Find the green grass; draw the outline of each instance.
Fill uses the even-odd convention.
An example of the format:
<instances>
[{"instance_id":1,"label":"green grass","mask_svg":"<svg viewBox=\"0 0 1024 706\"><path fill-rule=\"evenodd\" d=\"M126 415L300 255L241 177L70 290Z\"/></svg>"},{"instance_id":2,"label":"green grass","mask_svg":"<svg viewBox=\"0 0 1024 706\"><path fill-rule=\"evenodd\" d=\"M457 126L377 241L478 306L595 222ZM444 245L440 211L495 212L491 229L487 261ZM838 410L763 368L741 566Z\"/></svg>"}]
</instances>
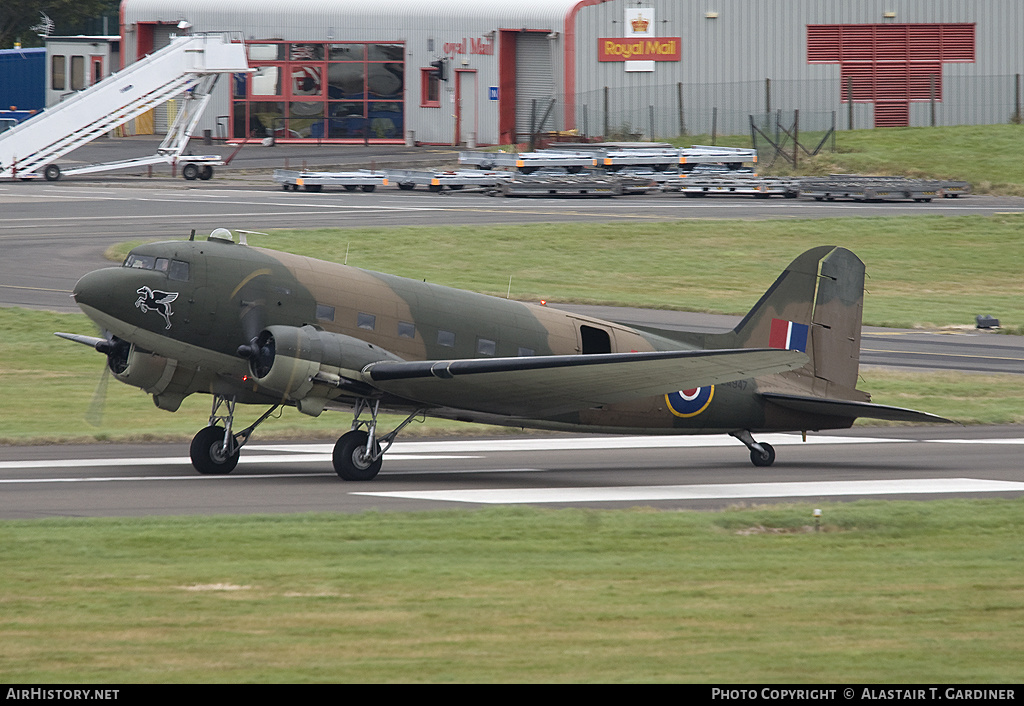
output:
<instances>
[{"instance_id":1,"label":"green grass","mask_svg":"<svg viewBox=\"0 0 1024 706\"><path fill-rule=\"evenodd\" d=\"M508 509L439 513L11 521L0 523L5 568L0 574L0 661L4 681L16 683L255 682L422 682L1019 683L1024 677L1024 580L1021 573L1024 500L774 505L714 513ZM823 532L810 529L812 507L824 507Z\"/></svg>"},{"instance_id":2,"label":"green grass","mask_svg":"<svg viewBox=\"0 0 1024 706\"><path fill-rule=\"evenodd\" d=\"M146 393L108 378L105 405L93 406L105 359L90 348L53 337L52 331L92 332L91 325L85 315L68 315L0 307L0 392L3 410L0 420L0 443L34 443L112 441L163 441L188 439L208 422L210 396L194 395L185 400L180 410L173 414L157 409ZM859 387L872 393L874 402L920 409L968 424L999 424L1024 422L1020 399L1024 398L1024 376L941 373L907 373L864 368ZM257 439L334 439L350 425L351 414L327 412L315 419L288 408L259 428ZM431 435L523 433L518 429L475 425L431 419L422 424L414 424L402 431L402 437ZM238 421L246 425L263 410L241 407ZM390 428L400 420L389 418L382 422ZM91 415L102 410L98 426Z\"/></svg>"},{"instance_id":3,"label":"green grass","mask_svg":"<svg viewBox=\"0 0 1024 706\"><path fill-rule=\"evenodd\" d=\"M1005 214L996 216L856 218L808 220L696 220L617 223L570 223L522 225L284 230L248 238L252 244L338 262L365 268L500 296L507 294L511 277L511 297L522 300L613 304L731 314L745 314L795 256L814 245L833 244L850 248L866 262L868 276L864 324L895 327L973 325L977 314L992 314L1008 327L1024 326L1024 248L1020 247L1023 214ZM116 248L110 255L119 262L133 243Z\"/></svg>"},{"instance_id":4,"label":"green grass","mask_svg":"<svg viewBox=\"0 0 1024 706\"><path fill-rule=\"evenodd\" d=\"M758 172L777 174L825 175L833 173L852 173L963 180L971 183L976 193L1024 196L1024 162L1020 158L1024 137L1024 125L1007 124L926 128L893 128L849 131L840 129L836 134L836 153L824 151L812 159L800 152L799 167L795 170L780 158L771 169L766 168L769 154L762 151ZM751 147L750 136L718 137L718 144L725 146ZM693 136L672 141L679 145L710 144L709 136ZM820 133L803 135L801 143L814 147L821 138Z\"/></svg>"}]
</instances>

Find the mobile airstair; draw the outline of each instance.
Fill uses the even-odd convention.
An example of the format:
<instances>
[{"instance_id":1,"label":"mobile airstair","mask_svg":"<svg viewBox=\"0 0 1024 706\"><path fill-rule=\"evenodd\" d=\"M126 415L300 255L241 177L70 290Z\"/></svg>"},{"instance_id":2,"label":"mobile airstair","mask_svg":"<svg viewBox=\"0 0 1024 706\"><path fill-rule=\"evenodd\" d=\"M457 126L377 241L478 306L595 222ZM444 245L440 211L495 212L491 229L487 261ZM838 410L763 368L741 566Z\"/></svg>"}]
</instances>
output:
<instances>
[{"instance_id":1,"label":"mobile airstair","mask_svg":"<svg viewBox=\"0 0 1024 706\"><path fill-rule=\"evenodd\" d=\"M186 179L209 179L213 172L213 165L224 164L219 156L182 156L183 152L209 100L218 75L248 71L244 45L240 36L234 41L228 33L186 35L173 39L169 45L0 135L0 177L25 179L43 177L52 181L64 175L92 173L162 163L183 164L182 173ZM102 164L73 167L62 171L54 161L183 92L186 98L156 155Z\"/></svg>"}]
</instances>

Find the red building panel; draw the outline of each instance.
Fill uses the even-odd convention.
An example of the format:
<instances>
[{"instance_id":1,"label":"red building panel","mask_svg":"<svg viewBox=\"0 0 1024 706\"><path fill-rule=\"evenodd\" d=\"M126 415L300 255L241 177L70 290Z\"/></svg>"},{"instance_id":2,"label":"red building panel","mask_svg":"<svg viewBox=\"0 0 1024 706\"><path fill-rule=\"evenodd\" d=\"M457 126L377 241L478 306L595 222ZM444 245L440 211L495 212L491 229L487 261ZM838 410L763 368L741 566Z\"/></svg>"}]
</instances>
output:
<instances>
[{"instance_id":1,"label":"red building panel","mask_svg":"<svg viewBox=\"0 0 1024 706\"><path fill-rule=\"evenodd\" d=\"M841 100L845 102L851 98L855 101L875 103L875 127L909 125L909 102L942 100L942 64L949 62L973 62L975 58L975 24L865 24L861 25L807 25L808 63L839 63L841 67Z\"/></svg>"}]
</instances>

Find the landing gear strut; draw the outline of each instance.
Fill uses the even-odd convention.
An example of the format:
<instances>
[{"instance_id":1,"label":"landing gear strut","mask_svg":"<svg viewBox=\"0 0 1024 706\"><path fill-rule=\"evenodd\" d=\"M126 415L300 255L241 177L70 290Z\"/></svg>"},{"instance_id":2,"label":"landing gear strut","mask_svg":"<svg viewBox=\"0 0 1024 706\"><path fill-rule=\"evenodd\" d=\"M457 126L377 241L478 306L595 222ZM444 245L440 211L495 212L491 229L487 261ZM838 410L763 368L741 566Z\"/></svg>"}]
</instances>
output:
<instances>
[{"instance_id":1,"label":"landing gear strut","mask_svg":"<svg viewBox=\"0 0 1024 706\"><path fill-rule=\"evenodd\" d=\"M340 437L336 443L332 459L335 470L339 477L348 481L370 481L377 475L382 465L383 454L389 449L398 433L410 423L423 414L421 410L415 411L393 430L378 440L376 436L377 419L379 408L379 400L371 401L359 398L354 405L354 417L351 430ZM367 410L371 416L370 420L359 420L360 415Z\"/></svg>"},{"instance_id":2,"label":"landing gear strut","mask_svg":"<svg viewBox=\"0 0 1024 706\"><path fill-rule=\"evenodd\" d=\"M764 442L760 443L756 442L748 430L742 430L729 433L747 446L750 451L751 462L756 466L761 467L766 467L770 466L774 463L776 454L774 448L769 444Z\"/></svg>"},{"instance_id":3,"label":"landing gear strut","mask_svg":"<svg viewBox=\"0 0 1024 706\"><path fill-rule=\"evenodd\" d=\"M192 440L190 448L190 456L193 466L200 474L211 475L225 475L231 473L237 465L241 448L248 440L255 428L264 421L277 409L278 405L272 407L248 427L237 433L232 433L232 428L235 406L235 398L215 394L208 426L197 433ZM218 413L222 405L226 406L227 414Z\"/></svg>"}]
</instances>

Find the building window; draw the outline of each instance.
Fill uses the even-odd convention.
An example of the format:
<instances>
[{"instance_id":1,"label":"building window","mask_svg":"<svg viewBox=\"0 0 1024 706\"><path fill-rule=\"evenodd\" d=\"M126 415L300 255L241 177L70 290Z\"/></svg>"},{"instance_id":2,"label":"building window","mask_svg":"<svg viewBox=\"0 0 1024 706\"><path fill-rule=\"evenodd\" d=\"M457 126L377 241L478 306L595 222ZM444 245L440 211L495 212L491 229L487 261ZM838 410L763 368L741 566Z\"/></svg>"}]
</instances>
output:
<instances>
[{"instance_id":1,"label":"building window","mask_svg":"<svg viewBox=\"0 0 1024 706\"><path fill-rule=\"evenodd\" d=\"M51 90L64 91L66 86L66 57L63 55L54 55L51 59Z\"/></svg>"},{"instance_id":2,"label":"building window","mask_svg":"<svg viewBox=\"0 0 1024 706\"><path fill-rule=\"evenodd\" d=\"M76 91L82 90L85 86L85 61L84 56L71 56L71 78L70 83L71 90Z\"/></svg>"},{"instance_id":3,"label":"building window","mask_svg":"<svg viewBox=\"0 0 1024 706\"><path fill-rule=\"evenodd\" d=\"M290 42L264 41L247 45L251 67L256 70L250 77L238 76L235 80L232 123L233 137L268 137L307 139L366 139L401 140L404 134L405 44Z\"/></svg>"},{"instance_id":4,"label":"building window","mask_svg":"<svg viewBox=\"0 0 1024 706\"><path fill-rule=\"evenodd\" d=\"M421 68L421 107L440 107L440 82L438 72L432 68Z\"/></svg>"}]
</instances>

